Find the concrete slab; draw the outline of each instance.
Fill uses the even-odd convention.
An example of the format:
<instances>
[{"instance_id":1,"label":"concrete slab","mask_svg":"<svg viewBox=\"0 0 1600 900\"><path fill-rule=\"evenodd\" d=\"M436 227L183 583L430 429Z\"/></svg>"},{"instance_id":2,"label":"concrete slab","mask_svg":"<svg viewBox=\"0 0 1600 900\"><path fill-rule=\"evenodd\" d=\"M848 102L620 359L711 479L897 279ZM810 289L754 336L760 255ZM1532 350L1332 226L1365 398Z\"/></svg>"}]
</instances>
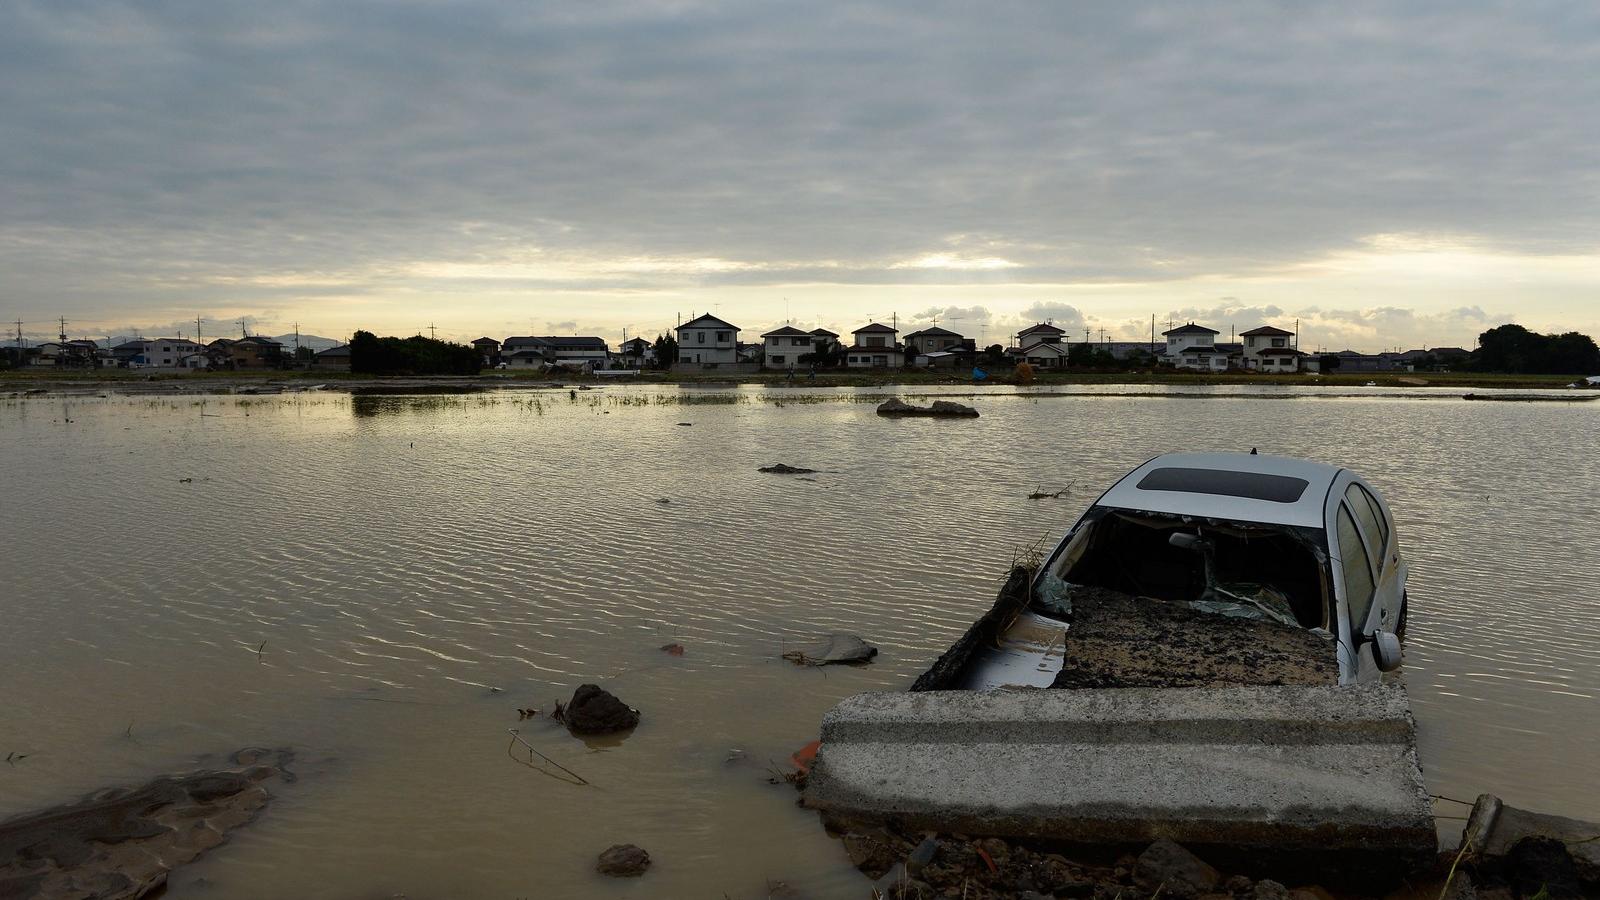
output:
<instances>
[{"instance_id":1,"label":"concrete slab","mask_svg":"<svg viewBox=\"0 0 1600 900\"><path fill-rule=\"evenodd\" d=\"M802 801L831 820L892 821L910 829L1106 844L1170 838L1181 843L1268 850L1362 851L1425 860L1436 854L1436 835L1415 749L1414 724L1403 686L1379 685L1366 687L1294 686L872 693L848 698L824 717L821 746Z\"/></svg>"}]
</instances>

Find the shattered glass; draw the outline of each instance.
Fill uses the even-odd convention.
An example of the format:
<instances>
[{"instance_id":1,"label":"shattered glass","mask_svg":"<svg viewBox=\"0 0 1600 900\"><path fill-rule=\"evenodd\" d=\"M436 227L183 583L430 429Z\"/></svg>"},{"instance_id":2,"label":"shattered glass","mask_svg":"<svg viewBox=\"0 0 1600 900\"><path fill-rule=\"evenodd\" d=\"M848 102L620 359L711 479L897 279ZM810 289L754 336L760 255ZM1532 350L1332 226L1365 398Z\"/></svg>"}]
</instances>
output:
<instances>
[{"instance_id":1,"label":"shattered glass","mask_svg":"<svg viewBox=\"0 0 1600 900\"><path fill-rule=\"evenodd\" d=\"M1281 592L1269 585L1245 582L1209 586L1199 599L1189 602L1190 608L1231 617L1270 621L1294 627L1300 627L1288 598Z\"/></svg>"},{"instance_id":2,"label":"shattered glass","mask_svg":"<svg viewBox=\"0 0 1600 900\"><path fill-rule=\"evenodd\" d=\"M1075 585L1065 581L1052 572L1046 572L1039 580L1035 589L1036 606L1042 611L1066 618L1070 618L1072 611L1071 594Z\"/></svg>"}]
</instances>

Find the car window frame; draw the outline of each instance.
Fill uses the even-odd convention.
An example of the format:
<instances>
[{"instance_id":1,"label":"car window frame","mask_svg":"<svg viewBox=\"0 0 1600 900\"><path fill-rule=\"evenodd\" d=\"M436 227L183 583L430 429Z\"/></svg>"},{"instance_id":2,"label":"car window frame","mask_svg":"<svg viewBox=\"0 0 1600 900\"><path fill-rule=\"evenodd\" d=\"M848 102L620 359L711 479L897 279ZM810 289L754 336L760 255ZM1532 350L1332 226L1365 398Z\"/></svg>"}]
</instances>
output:
<instances>
[{"instance_id":1,"label":"car window frame","mask_svg":"<svg viewBox=\"0 0 1600 900\"><path fill-rule=\"evenodd\" d=\"M1375 522L1380 532L1377 536L1379 540L1380 557L1386 559L1386 555L1391 546L1393 535L1393 527L1386 514L1385 510L1373 491L1359 481L1353 480L1346 492L1345 502L1349 502L1348 498L1350 487L1358 490L1360 495L1371 511ZM1359 526L1361 520L1358 514L1357 521Z\"/></svg>"}]
</instances>

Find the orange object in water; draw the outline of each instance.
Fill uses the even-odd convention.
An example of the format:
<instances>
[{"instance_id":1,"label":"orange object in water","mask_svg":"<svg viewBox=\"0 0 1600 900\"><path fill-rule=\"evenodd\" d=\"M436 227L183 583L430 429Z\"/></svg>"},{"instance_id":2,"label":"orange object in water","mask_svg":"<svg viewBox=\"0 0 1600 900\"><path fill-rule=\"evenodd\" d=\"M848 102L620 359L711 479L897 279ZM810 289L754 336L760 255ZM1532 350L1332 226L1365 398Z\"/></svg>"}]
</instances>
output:
<instances>
[{"instance_id":1,"label":"orange object in water","mask_svg":"<svg viewBox=\"0 0 1600 900\"><path fill-rule=\"evenodd\" d=\"M800 772L808 774L820 747L820 740L814 740L798 750L791 755L791 760Z\"/></svg>"}]
</instances>

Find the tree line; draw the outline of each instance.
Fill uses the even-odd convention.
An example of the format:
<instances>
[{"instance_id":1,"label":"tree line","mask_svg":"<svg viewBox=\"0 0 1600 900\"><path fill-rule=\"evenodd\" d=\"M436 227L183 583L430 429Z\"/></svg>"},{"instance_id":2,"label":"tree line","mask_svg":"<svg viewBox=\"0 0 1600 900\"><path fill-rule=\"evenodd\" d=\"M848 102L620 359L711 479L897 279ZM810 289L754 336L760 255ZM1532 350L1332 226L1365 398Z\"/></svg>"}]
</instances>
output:
<instances>
[{"instance_id":1,"label":"tree line","mask_svg":"<svg viewBox=\"0 0 1600 900\"><path fill-rule=\"evenodd\" d=\"M368 331L356 331L349 344L352 373L374 375L477 375L482 364L482 355L470 346L416 336L406 338L378 337Z\"/></svg>"}]
</instances>

